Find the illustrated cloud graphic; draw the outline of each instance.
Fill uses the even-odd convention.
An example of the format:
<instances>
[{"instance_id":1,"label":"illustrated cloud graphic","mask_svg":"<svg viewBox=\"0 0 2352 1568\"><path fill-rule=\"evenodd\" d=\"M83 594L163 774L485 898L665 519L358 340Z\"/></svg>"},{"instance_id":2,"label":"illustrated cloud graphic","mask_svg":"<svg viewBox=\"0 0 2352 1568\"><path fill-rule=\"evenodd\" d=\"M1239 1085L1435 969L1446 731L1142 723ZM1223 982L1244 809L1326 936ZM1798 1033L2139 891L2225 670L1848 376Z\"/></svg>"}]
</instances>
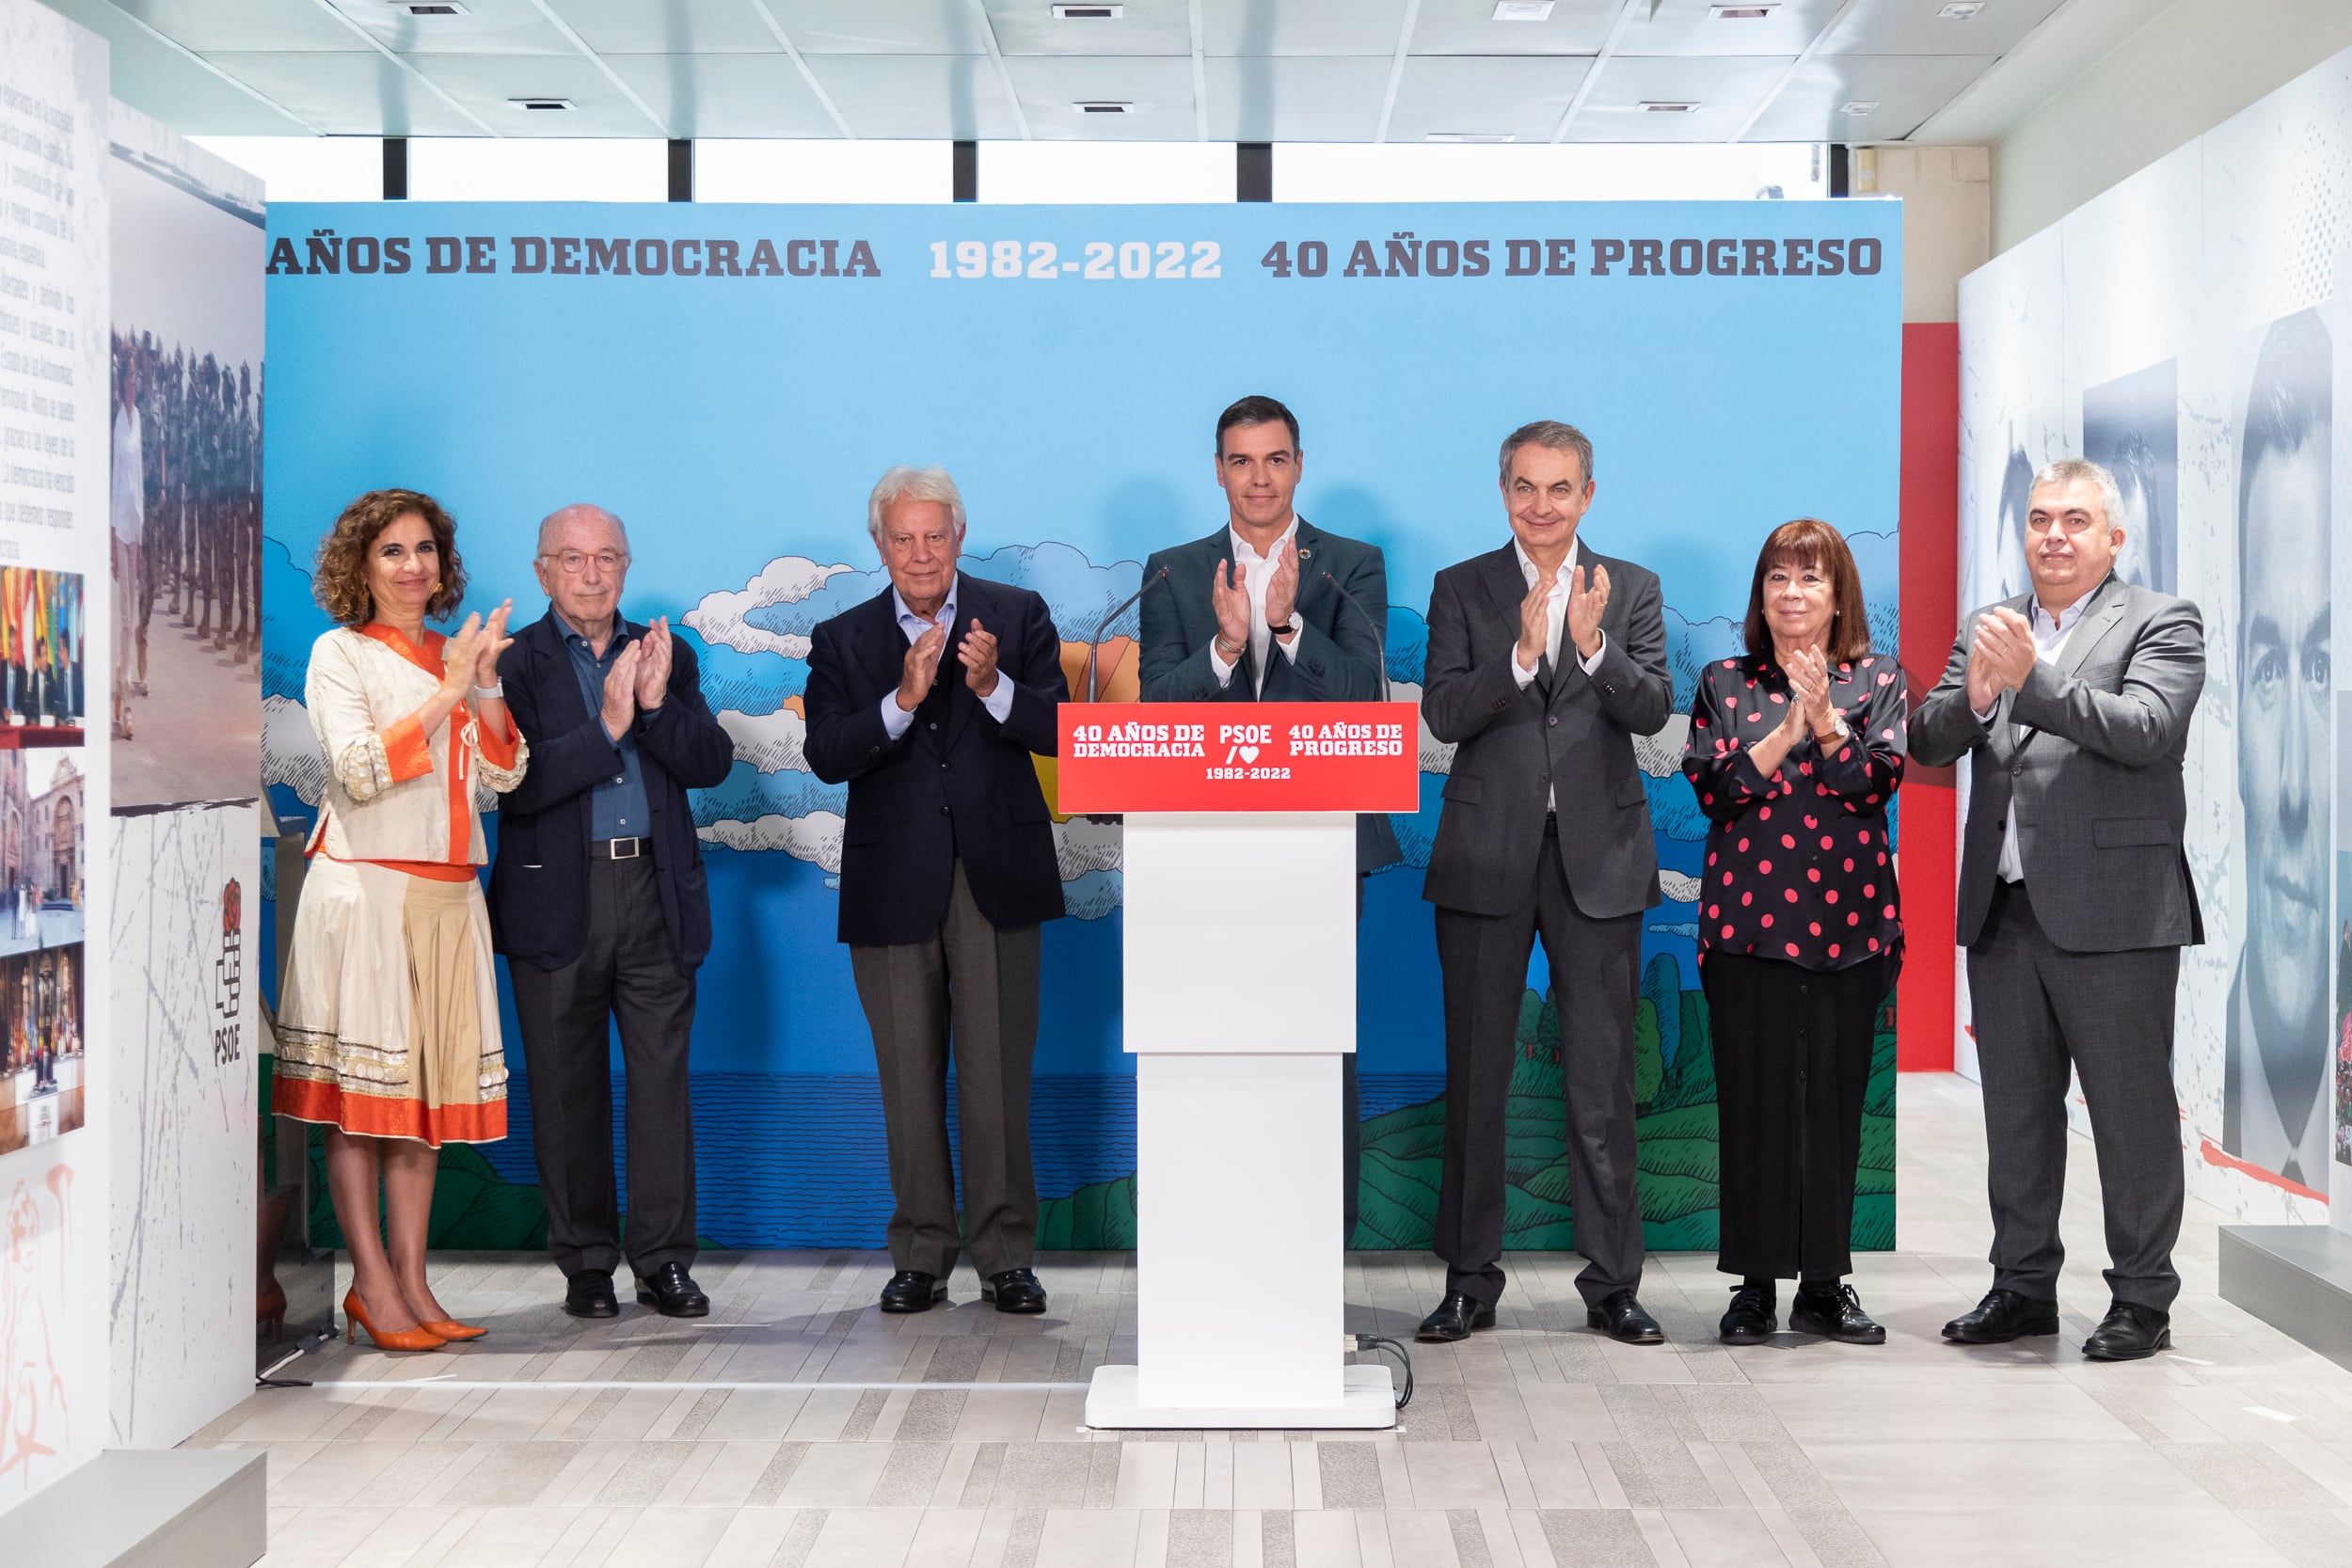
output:
<instances>
[{"instance_id":1,"label":"illustrated cloud graphic","mask_svg":"<svg viewBox=\"0 0 2352 1568\"><path fill-rule=\"evenodd\" d=\"M824 564L803 557L788 556L771 560L739 592L721 591L705 595L694 608L680 617L681 624L692 628L707 642L730 647L745 653L775 652L788 658L805 658L808 653L807 626L771 628L755 617L771 607L799 605L819 592L835 576L853 572L847 563Z\"/></svg>"}]
</instances>

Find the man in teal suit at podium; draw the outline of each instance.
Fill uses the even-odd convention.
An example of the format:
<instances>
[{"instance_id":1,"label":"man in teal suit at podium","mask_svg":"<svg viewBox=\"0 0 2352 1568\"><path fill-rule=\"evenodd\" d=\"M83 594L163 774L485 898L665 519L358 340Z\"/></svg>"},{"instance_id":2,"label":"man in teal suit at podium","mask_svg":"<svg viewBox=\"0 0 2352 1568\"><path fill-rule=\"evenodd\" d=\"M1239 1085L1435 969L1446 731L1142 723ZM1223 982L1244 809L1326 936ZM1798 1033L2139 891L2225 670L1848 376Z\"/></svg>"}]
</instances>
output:
<instances>
[{"instance_id":1,"label":"man in teal suit at podium","mask_svg":"<svg viewBox=\"0 0 2352 1568\"><path fill-rule=\"evenodd\" d=\"M1155 552L1146 562L1140 611L1139 696L1146 702L1227 702L1382 701L1389 695L1384 649L1388 609L1384 555L1377 546L1319 530L1296 515L1293 504L1304 464L1297 421L1286 405L1268 396L1248 396L1228 406L1216 422L1216 476L1229 501L1228 524L1204 539ZM1356 1056L1349 1053L1343 1069L1344 1232L1352 1242L1358 1215L1359 1103ZM1359 879L1402 859L1386 815L1365 814L1358 817Z\"/></svg>"}]
</instances>

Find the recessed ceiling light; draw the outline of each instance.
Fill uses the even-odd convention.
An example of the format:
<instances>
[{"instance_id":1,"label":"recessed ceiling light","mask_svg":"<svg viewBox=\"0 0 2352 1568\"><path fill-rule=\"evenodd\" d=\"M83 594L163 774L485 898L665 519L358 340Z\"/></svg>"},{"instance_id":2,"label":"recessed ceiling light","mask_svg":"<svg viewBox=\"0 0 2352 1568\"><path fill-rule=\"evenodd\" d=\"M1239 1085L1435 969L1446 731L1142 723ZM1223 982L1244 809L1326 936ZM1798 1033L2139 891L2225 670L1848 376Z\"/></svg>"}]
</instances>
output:
<instances>
[{"instance_id":1,"label":"recessed ceiling light","mask_svg":"<svg viewBox=\"0 0 2352 1568\"><path fill-rule=\"evenodd\" d=\"M1498 0L1492 13L1492 20L1500 22L1528 22L1540 23L1548 20L1554 7L1554 0Z\"/></svg>"},{"instance_id":2,"label":"recessed ceiling light","mask_svg":"<svg viewBox=\"0 0 2352 1568\"><path fill-rule=\"evenodd\" d=\"M1642 112L1685 114L1693 112L1700 106L1697 101L1641 101L1638 107Z\"/></svg>"},{"instance_id":3,"label":"recessed ceiling light","mask_svg":"<svg viewBox=\"0 0 2352 1568\"><path fill-rule=\"evenodd\" d=\"M1851 101L1839 106L1838 112L1844 115L1857 117L1866 117L1874 113L1882 106L1880 101Z\"/></svg>"},{"instance_id":4,"label":"recessed ceiling light","mask_svg":"<svg viewBox=\"0 0 2352 1568\"><path fill-rule=\"evenodd\" d=\"M1057 20L1118 20L1123 17L1123 4L1056 4L1051 7L1052 15Z\"/></svg>"},{"instance_id":5,"label":"recessed ceiling light","mask_svg":"<svg viewBox=\"0 0 2352 1568\"><path fill-rule=\"evenodd\" d=\"M1503 133L1430 132L1425 134L1424 141L1432 143L1465 144L1502 144L1515 142L1515 134Z\"/></svg>"},{"instance_id":6,"label":"recessed ceiling light","mask_svg":"<svg viewBox=\"0 0 2352 1568\"><path fill-rule=\"evenodd\" d=\"M1709 7L1709 18L1721 20L1758 20L1768 18L1780 8L1776 0L1772 3L1752 4L1716 4Z\"/></svg>"},{"instance_id":7,"label":"recessed ceiling light","mask_svg":"<svg viewBox=\"0 0 2352 1568\"><path fill-rule=\"evenodd\" d=\"M575 103L567 98L556 97L535 96L509 98L508 103L511 107L530 111L569 111L576 108Z\"/></svg>"},{"instance_id":8,"label":"recessed ceiling light","mask_svg":"<svg viewBox=\"0 0 2352 1568\"><path fill-rule=\"evenodd\" d=\"M423 18L453 17L465 14L466 7L455 0L393 0L392 8L403 10L413 17Z\"/></svg>"},{"instance_id":9,"label":"recessed ceiling light","mask_svg":"<svg viewBox=\"0 0 2352 1568\"><path fill-rule=\"evenodd\" d=\"M1951 0L1951 2L1943 6L1937 14L1941 19L1961 20L1972 18L1983 9L1984 0Z\"/></svg>"},{"instance_id":10,"label":"recessed ceiling light","mask_svg":"<svg viewBox=\"0 0 2352 1568\"><path fill-rule=\"evenodd\" d=\"M1079 101L1073 103L1073 107L1076 112L1089 115L1123 115L1131 112L1133 104L1125 101Z\"/></svg>"}]
</instances>

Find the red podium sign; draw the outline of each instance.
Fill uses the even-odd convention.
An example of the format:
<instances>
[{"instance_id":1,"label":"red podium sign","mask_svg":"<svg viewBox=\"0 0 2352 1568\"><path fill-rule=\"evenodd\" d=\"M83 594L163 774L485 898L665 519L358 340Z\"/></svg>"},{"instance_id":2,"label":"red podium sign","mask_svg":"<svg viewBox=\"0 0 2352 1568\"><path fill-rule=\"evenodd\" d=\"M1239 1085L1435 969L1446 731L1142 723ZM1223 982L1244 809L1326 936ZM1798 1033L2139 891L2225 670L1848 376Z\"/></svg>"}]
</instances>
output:
<instances>
[{"instance_id":1,"label":"red podium sign","mask_svg":"<svg viewBox=\"0 0 2352 1568\"><path fill-rule=\"evenodd\" d=\"M1416 705L1401 702L1320 703L1065 704L1060 706L1057 809L1068 813L1248 811L1353 812L1413 811L1419 804L1418 723Z\"/></svg>"}]
</instances>

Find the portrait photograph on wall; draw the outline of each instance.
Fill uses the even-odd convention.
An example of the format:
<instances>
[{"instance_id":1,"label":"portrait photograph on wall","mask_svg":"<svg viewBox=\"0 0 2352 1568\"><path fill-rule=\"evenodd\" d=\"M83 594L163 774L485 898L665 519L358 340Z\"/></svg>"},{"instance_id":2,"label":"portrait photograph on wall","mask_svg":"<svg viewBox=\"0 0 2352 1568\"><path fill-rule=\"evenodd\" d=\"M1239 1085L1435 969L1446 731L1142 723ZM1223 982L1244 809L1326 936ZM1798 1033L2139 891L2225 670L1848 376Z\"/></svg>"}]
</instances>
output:
<instances>
[{"instance_id":1,"label":"portrait photograph on wall","mask_svg":"<svg viewBox=\"0 0 2352 1568\"><path fill-rule=\"evenodd\" d=\"M2124 542L2114 565L2121 579L2163 593L2175 593L2175 532L2179 516L2177 464L2178 428L2177 363L2169 360L2085 389L2083 406L2083 455L2114 473L2123 507Z\"/></svg>"}]
</instances>

